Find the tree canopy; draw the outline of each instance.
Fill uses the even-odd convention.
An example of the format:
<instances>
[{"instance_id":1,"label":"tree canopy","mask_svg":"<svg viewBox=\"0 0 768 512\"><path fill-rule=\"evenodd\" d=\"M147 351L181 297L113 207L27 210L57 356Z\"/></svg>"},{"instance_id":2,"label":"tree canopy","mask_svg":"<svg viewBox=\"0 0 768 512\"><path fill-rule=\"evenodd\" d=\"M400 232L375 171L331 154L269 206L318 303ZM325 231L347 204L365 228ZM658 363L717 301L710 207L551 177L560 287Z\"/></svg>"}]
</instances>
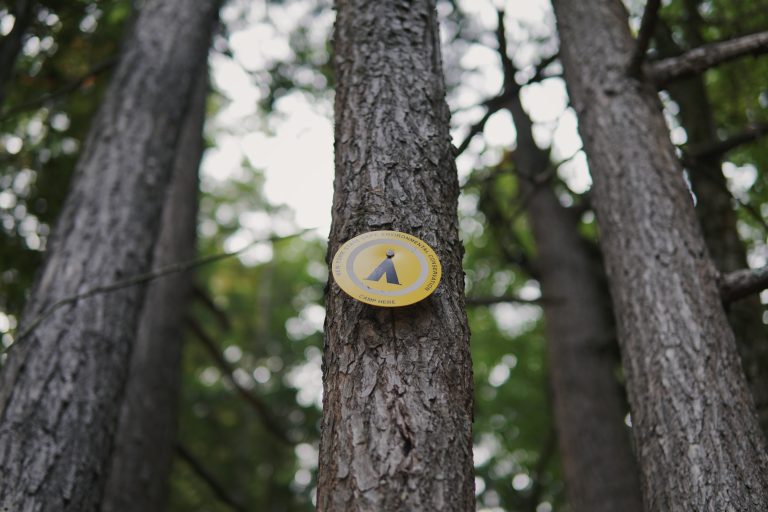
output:
<instances>
[{"instance_id":1,"label":"tree canopy","mask_svg":"<svg viewBox=\"0 0 768 512\"><path fill-rule=\"evenodd\" d=\"M327 0L231 0L224 5L209 56L211 88L207 101L206 149L200 177L197 253L192 296L185 317L178 429L168 511L312 510L316 494L322 396L322 369L326 241L330 220L316 215L318 208L331 212L333 99L336 85L330 39L335 11ZM510 77L532 122L532 135L550 163L532 186L551 188L562 206L573 218L590 254L601 261L587 162L577 130L577 116L566 93L554 16L549 2L485 2L442 0L437 3L446 86L460 184L459 213L475 395L473 434L475 491L479 511L566 511L568 506L552 401L543 308L558 298L541 294L542 270L528 212L531 196L521 182L515 158L520 131L508 110L512 97ZM7 84L0 84L0 332L4 352L19 338L18 321L45 255L49 235L67 194L78 157L116 65L119 52L143 2L125 0L22 0L0 7L0 57L22 21L21 49ZM768 145L768 60L765 42L750 54L697 72L711 110L715 139L696 137L676 86L687 82L661 83L658 88L672 142L685 170L697 210L706 197L697 197L693 167L702 160L715 157L724 177L720 188L733 214L749 267L758 268L768 264ZM657 16L647 44L646 69L698 47L768 30L768 1L669 0L654 14L646 13L646 2L625 0L633 35L641 34L644 16ZM615 337L603 341L618 384L626 384ZM279 172L287 167L307 166L290 175L307 179L280 186ZM766 342L764 305L755 301L759 337ZM626 430L633 428L628 404L621 403ZM325 191L314 187L315 180L328 181ZM511 77L502 54L515 66Z\"/></svg>"}]
</instances>

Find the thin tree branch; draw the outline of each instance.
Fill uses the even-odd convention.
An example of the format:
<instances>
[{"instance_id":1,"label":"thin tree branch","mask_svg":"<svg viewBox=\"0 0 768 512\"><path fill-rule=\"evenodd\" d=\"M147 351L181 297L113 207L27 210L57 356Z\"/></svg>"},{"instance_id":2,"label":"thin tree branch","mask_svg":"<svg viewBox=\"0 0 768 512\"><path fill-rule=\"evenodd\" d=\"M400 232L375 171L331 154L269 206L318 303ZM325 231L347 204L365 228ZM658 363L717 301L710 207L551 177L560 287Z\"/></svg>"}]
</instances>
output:
<instances>
[{"instance_id":1,"label":"thin tree branch","mask_svg":"<svg viewBox=\"0 0 768 512\"><path fill-rule=\"evenodd\" d=\"M216 343L204 330L197 321L191 318L187 318L187 325L197 338L203 345L228 382L233 386L238 393L253 409L260 418L263 424L272 435L282 442L288 445L294 445L287 436L285 429L280 425L274 417L266 404L255 394L241 385L234 377L235 368L223 357Z\"/></svg>"},{"instance_id":2,"label":"thin tree branch","mask_svg":"<svg viewBox=\"0 0 768 512\"><path fill-rule=\"evenodd\" d=\"M508 94L513 91L516 93L520 87L515 81L514 77L516 68L507 51L507 45L506 32L504 18L505 14L504 10L499 9L497 12L497 27L496 34L498 46L498 52L502 66L504 81L503 85L505 93Z\"/></svg>"},{"instance_id":3,"label":"thin tree branch","mask_svg":"<svg viewBox=\"0 0 768 512\"><path fill-rule=\"evenodd\" d=\"M559 52L556 52L551 55L542 59L536 66L534 75L524 84L522 86L528 85L540 82L545 79L554 77L560 75L547 75L543 73L549 65L556 61L559 57Z\"/></svg>"},{"instance_id":4,"label":"thin tree branch","mask_svg":"<svg viewBox=\"0 0 768 512\"><path fill-rule=\"evenodd\" d=\"M471 126L467 135L460 144L454 151L454 156L458 156L466 150L475 136L483 132L485 125L492 115L504 108L503 104L495 104L497 105L489 106L484 115L479 121Z\"/></svg>"},{"instance_id":5,"label":"thin tree branch","mask_svg":"<svg viewBox=\"0 0 768 512\"><path fill-rule=\"evenodd\" d=\"M176 453L187 465L208 487L219 500L233 510L239 512L247 512L247 508L232 497L224 488L208 471L199 460L192 455L190 451L178 442L175 446Z\"/></svg>"},{"instance_id":6,"label":"thin tree branch","mask_svg":"<svg viewBox=\"0 0 768 512\"><path fill-rule=\"evenodd\" d=\"M539 305L545 300L541 298L537 299L524 299L520 297L512 295L505 295L501 296L489 296L467 297L466 302L467 306L488 306L503 303L511 303L522 304Z\"/></svg>"},{"instance_id":7,"label":"thin tree branch","mask_svg":"<svg viewBox=\"0 0 768 512\"><path fill-rule=\"evenodd\" d=\"M739 198L733 194L723 182L715 179L707 173L703 173L703 177L708 180L727 194L757 222L762 228L764 233L768 233L768 224L759 211L755 207L755 206ZM682 163L689 168L696 163L692 162L691 159L683 155Z\"/></svg>"},{"instance_id":8,"label":"thin tree branch","mask_svg":"<svg viewBox=\"0 0 768 512\"><path fill-rule=\"evenodd\" d=\"M519 198L516 206L510 215L509 222L512 223L521 215L526 211L531 201L543 186L547 185L551 179L555 176L558 166L552 165L542 173L529 179L532 183L532 188L524 195ZM521 175L520 178L525 179Z\"/></svg>"},{"instance_id":9,"label":"thin tree branch","mask_svg":"<svg viewBox=\"0 0 768 512\"><path fill-rule=\"evenodd\" d=\"M738 147L738 146L752 142L767 134L768 134L768 123L759 123L748 127L742 131L732 135L725 139L719 140L703 145L698 145L690 147L685 153L685 159L698 160L719 157Z\"/></svg>"},{"instance_id":10,"label":"thin tree branch","mask_svg":"<svg viewBox=\"0 0 768 512\"><path fill-rule=\"evenodd\" d=\"M735 271L722 275L720 285L720 291L723 302L727 304L760 292L768 287L768 265L757 269L743 269Z\"/></svg>"},{"instance_id":11,"label":"thin tree branch","mask_svg":"<svg viewBox=\"0 0 768 512\"><path fill-rule=\"evenodd\" d=\"M646 65L646 74L655 85L660 88L672 81L702 72L725 62L750 54L754 56L768 52L768 30L720 42L709 44L687 51L681 55L663 59Z\"/></svg>"},{"instance_id":12,"label":"thin tree branch","mask_svg":"<svg viewBox=\"0 0 768 512\"><path fill-rule=\"evenodd\" d=\"M231 322L227 313L218 306L211 297L210 295L202 286L195 284L193 287L193 292L194 298L198 300L201 303L212 313L220 327L225 331L229 331L231 328Z\"/></svg>"},{"instance_id":13,"label":"thin tree branch","mask_svg":"<svg viewBox=\"0 0 768 512\"><path fill-rule=\"evenodd\" d=\"M748 202L744 201L737 197L731 194L731 198L732 196L741 208L742 207L762 228L764 234L768 233L768 223L757 208L752 204Z\"/></svg>"},{"instance_id":14,"label":"thin tree branch","mask_svg":"<svg viewBox=\"0 0 768 512\"><path fill-rule=\"evenodd\" d=\"M282 237L273 237L263 240L253 241L237 251L218 253L183 262L174 263L145 273L133 276L104 285L95 286L80 293L65 297L55 302L46 308L31 321L29 325L16 336L13 344L3 349L0 354L6 352L10 346L14 346L29 335L43 321L60 308L86 298L146 283L171 274L182 272L236 256L246 251L258 243L279 241L297 237L310 230L306 229L297 233Z\"/></svg>"},{"instance_id":15,"label":"thin tree branch","mask_svg":"<svg viewBox=\"0 0 768 512\"><path fill-rule=\"evenodd\" d=\"M499 54L504 74L504 80L503 91L498 95L483 102L487 109L483 117L476 123L471 126L467 135L454 151L454 157L462 154L468 147L475 136L483 132L485 125L493 114L507 107L509 103L518 95L519 89L527 85L539 82L552 76L543 74L549 65L556 61L559 55L557 52L541 60L535 67L534 75L523 84L517 84L514 79L516 68L506 52L507 42L504 21L504 10L497 10L498 23L496 33L498 45L497 50Z\"/></svg>"},{"instance_id":16,"label":"thin tree branch","mask_svg":"<svg viewBox=\"0 0 768 512\"><path fill-rule=\"evenodd\" d=\"M661 0L647 0L643 14L634 52L629 62L628 69L629 76L638 77L642 70L642 65L655 29L661 4Z\"/></svg>"},{"instance_id":17,"label":"thin tree branch","mask_svg":"<svg viewBox=\"0 0 768 512\"><path fill-rule=\"evenodd\" d=\"M0 114L0 121L3 121L16 115L21 113L43 105L51 101L75 91L81 87L85 82L107 70L113 66L117 61L117 57L110 57L94 66L84 74L60 88L56 90L10 108Z\"/></svg>"}]
</instances>

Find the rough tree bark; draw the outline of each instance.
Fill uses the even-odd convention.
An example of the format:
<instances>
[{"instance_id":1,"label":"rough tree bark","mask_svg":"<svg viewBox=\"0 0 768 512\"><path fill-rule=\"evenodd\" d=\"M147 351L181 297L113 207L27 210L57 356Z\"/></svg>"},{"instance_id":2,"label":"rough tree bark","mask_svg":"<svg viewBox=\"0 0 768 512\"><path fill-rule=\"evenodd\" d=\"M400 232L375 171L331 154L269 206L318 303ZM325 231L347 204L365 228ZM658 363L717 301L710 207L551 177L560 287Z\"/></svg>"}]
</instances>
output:
<instances>
[{"instance_id":1,"label":"rough tree bark","mask_svg":"<svg viewBox=\"0 0 768 512\"><path fill-rule=\"evenodd\" d=\"M553 0L561 42L561 53L571 98L579 118L579 128L591 166L594 183L593 198L617 320L642 478L645 507L650 511L683 511L763 510L768 508L768 477L764 443L717 287L717 273L707 253L679 161L671 144L655 88L642 79L632 78L626 70L635 45L628 28L626 11L619 0L593 0L586 2Z\"/></svg>"},{"instance_id":2,"label":"rough tree bark","mask_svg":"<svg viewBox=\"0 0 768 512\"><path fill-rule=\"evenodd\" d=\"M691 185L697 199L695 211L701 224L704 238L717 270L723 274L743 269L748 267L745 247L738 234L736 211L722 171L722 154L711 154L703 157L690 156L686 164ZM734 332L741 358L764 435L768 433L768 341L762 318L763 309L757 294L728 305L728 318ZM703 77L698 75L684 80L672 82L666 87L670 97L680 106L678 118L687 135L687 145L691 147L702 147L713 143L719 139L713 111ZM693 47L700 47L705 44L700 32L701 19L698 10L699 0L686 0L684 4L686 13L683 33L686 43ZM662 26L657 33L657 44L662 55L680 53L681 48L677 45L666 27Z\"/></svg>"},{"instance_id":3,"label":"rough tree bark","mask_svg":"<svg viewBox=\"0 0 768 512\"><path fill-rule=\"evenodd\" d=\"M111 458L110 470L101 509L105 512L158 511L165 510L167 495L167 482L173 458L176 435L176 414L181 375L181 357L184 321L187 299L192 290L193 273L188 271L166 276L148 285L132 355L132 361ZM177 147L173 174L161 222L161 230L154 251L153 267L160 267L194 258L196 245L198 170L203 149L203 133L208 81L205 75L196 83Z\"/></svg>"},{"instance_id":4,"label":"rough tree bark","mask_svg":"<svg viewBox=\"0 0 768 512\"><path fill-rule=\"evenodd\" d=\"M458 237L457 208L458 184L449 133L449 113L444 97L437 19L433 0L400 1L338 0L334 46L337 77L335 145L336 169L333 221L329 244L329 261L342 243L368 230L389 229L407 232L423 239L435 249L443 268L442 282L434 294L416 305L400 308L378 308L352 300L331 281L326 296L327 313L324 364L324 402L318 480L318 511L436 510L474 511L471 427L472 417L472 377L461 263L463 249Z\"/></svg>"},{"instance_id":5,"label":"rough tree bark","mask_svg":"<svg viewBox=\"0 0 768 512\"><path fill-rule=\"evenodd\" d=\"M126 42L118 66L77 165L74 182L56 226L50 252L23 314L19 332L26 333L13 346L0 377L0 467L4 468L0 488L0 511L94 511L99 507L122 394L144 291L138 286L90 296L51 311L46 308L68 296L148 270L178 138L193 83L201 74L219 1L151 0L144 2L133 32Z\"/></svg>"},{"instance_id":6,"label":"rough tree bark","mask_svg":"<svg viewBox=\"0 0 768 512\"><path fill-rule=\"evenodd\" d=\"M535 264L542 292L546 331L549 374L555 419L569 505L574 512L643 512L639 477L627 429L624 424L625 404L614 372L619 363L610 346L617 341L609 294L602 266L578 231L578 219L560 203L550 183L541 179L551 168L549 154L538 147L533 136L532 122L521 102L512 62L506 58L505 70L507 89L517 89L508 106L516 128L516 146L511 156L518 179L519 194L526 202L526 210L536 248ZM502 49L506 47L505 38L501 38Z\"/></svg>"},{"instance_id":7,"label":"rough tree bark","mask_svg":"<svg viewBox=\"0 0 768 512\"><path fill-rule=\"evenodd\" d=\"M10 11L15 18L14 24L10 32L0 40L0 108L4 103L6 86L13 74L16 61L21 50L23 37L33 17L35 1L31 0L16 0L15 4L15 8Z\"/></svg>"}]
</instances>

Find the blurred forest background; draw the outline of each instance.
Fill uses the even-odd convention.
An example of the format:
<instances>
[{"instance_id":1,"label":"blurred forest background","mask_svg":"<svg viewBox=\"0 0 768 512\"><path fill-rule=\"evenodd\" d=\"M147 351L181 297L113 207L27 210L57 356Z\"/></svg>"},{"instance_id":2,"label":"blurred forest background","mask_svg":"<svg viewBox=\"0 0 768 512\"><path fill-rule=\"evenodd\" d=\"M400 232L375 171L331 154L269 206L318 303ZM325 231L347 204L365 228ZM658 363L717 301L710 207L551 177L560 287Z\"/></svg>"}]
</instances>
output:
<instances>
[{"instance_id":1,"label":"blurred forest background","mask_svg":"<svg viewBox=\"0 0 768 512\"><path fill-rule=\"evenodd\" d=\"M315 488L322 392L323 289L328 278L325 259L332 181L332 112L334 79L329 60L334 11L329 0L232 1L225 3L210 55L211 89L207 104L207 151L201 170L197 252L202 256L245 249L240 255L197 267L187 315L176 456L170 481L169 511L311 511ZM523 104L532 119L535 142L547 151L553 171L547 180L562 205L579 219L579 230L598 256L594 218L589 205L589 178L557 58L557 38L549 2L516 0L507 2L440 0L438 4L445 71L462 192L459 204L476 394L474 449L478 510L547 512L567 510L548 387L548 366L533 236L525 213L529 196L521 192L508 160L516 140L499 49L500 40L512 61ZM64 197L79 152L110 75L127 26L140 2L124 0L18 0L0 4L0 33L5 45L22 24L21 50L11 76L0 86L0 332L5 349L13 344L18 319ZM722 162L727 207L737 214L739 234L751 268L768 264L768 174L768 146L759 138L768 131L768 59L745 58L710 69L699 79L721 148L700 134L703 121L684 116L691 92L662 92L668 124L684 163L714 153ZM689 48L768 28L768 1L672 0L663 3L658 34L651 43L651 56L673 55ZM644 2L626 1L634 31L639 27ZM616 340L607 341L604 350L615 359L616 377L621 381Z\"/></svg>"}]
</instances>

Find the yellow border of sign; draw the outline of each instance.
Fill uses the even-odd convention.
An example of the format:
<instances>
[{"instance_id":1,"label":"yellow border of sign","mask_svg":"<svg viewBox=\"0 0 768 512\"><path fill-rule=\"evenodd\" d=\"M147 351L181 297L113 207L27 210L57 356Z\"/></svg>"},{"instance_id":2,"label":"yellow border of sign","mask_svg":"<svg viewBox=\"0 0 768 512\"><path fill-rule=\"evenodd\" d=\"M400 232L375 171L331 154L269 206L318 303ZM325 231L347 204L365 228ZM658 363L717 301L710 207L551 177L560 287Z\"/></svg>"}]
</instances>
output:
<instances>
[{"instance_id":1,"label":"yellow border of sign","mask_svg":"<svg viewBox=\"0 0 768 512\"><path fill-rule=\"evenodd\" d=\"M358 236L349 240L340 247L334 256L331 267L333 278L343 291L356 300L372 305L384 307L397 307L411 305L425 298L434 292L440 282L442 271L440 262L435 252L427 243L412 235L396 231L372 231ZM366 285L363 278L354 275L353 269L356 258L360 255L362 250L387 244L387 250L392 245L404 248L415 257L419 265L417 278L411 282L403 283L403 290L378 290Z\"/></svg>"}]
</instances>

